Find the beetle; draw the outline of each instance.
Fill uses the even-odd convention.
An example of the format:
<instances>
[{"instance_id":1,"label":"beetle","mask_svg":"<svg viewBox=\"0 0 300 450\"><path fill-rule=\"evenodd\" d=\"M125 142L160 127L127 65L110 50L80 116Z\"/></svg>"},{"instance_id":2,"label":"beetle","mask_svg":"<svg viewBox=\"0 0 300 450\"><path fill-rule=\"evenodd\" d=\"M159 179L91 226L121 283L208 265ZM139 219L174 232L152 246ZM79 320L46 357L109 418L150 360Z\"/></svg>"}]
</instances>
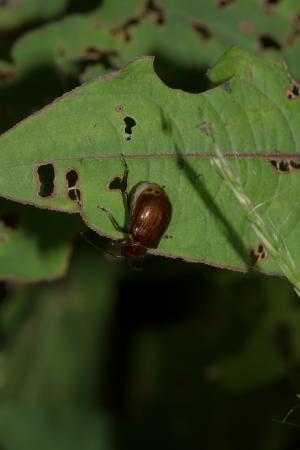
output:
<instances>
[{"instance_id":1,"label":"beetle","mask_svg":"<svg viewBox=\"0 0 300 450\"><path fill-rule=\"evenodd\" d=\"M141 182L137 187L131 199L130 199L127 188L127 182L129 170L124 157L122 157L124 168L124 173L121 182L121 193L125 201L129 216L129 226L127 230L120 226L111 213L103 207L99 207L102 211L106 213L117 230L125 234L126 238L118 241L121 245L121 255L130 263L134 258L144 256L148 250L157 248L162 237L169 224L172 213L172 206L168 196L165 191L164 187L152 182Z\"/></svg>"}]
</instances>

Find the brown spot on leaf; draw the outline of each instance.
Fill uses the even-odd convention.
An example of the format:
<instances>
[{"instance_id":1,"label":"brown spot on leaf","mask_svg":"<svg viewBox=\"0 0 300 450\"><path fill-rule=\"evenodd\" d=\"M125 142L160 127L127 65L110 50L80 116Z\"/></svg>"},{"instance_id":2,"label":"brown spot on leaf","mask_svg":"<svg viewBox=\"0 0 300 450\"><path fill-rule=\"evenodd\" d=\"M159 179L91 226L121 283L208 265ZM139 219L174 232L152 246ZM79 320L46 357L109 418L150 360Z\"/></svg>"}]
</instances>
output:
<instances>
[{"instance_id":1,"label":"brown spot on leaf","mask_svg":"<svg viewBox=\"0 0 300 450\"><path fill-rule=\"evenodd\" d=\"M293 81L289 86L286 91L286 95L290 100L294 100L298 98L300 94L300 86L297 82L293 80Z\"/></svg>"},{"instance_id":2,"label":"brown spot on leaf","mask_svg":"<svg viewBox=\"0 0 300 450\"><path fill-rule=\"evenodd\" d=\"M119 113L123 112L124 110L124 106L121 104L119 104L115 106L115 111Z\"/></svg>"},{"instance_id":3,"label":"brown spot on leaf","mask_svg":"<svg viewBox=\"0 0 300 450\"><path fill-rule=\"evenodd\" d=\"M197 20L193 20L191 23L191 24L193 28L197 33L202 41L206 42L210 40L212 37L212 33L208 26L204 24L204 23Z\"/></svg>"},{"instance_id":4,"label":"brown spot on leaf","mask_svg":"<svg viewBox=\"0 0 300 450\"><path fill-rule=\"evenodd\" d=\"M244 20L246 21L240 21L239 24L239 28L244 32L248 34L252 33L254 29L253 22Z\"/></svg>"},{"instance_id":5,"label":"brown spot on leaf","mask_svg":"<svg viewBox=\"0 0 300 450\"><path fill-rule=\"evenodd\" d=\"M286 43L289 45L293 44L295 40L299 37L300 33L300 13L297 13L296 15L292 17L292 28L286 39Z\"/></svg>"},{"instance_id":6,"label":"brown spot on leaf","mask_svg":"<svg viewBox=\"0 0 300 450\"><path fill-rule=\"evenodd\" d=\"M222 8L225 8L233 5L236 1L237 0L215 0L215 1L217 5L218 6Z\"/></svg>"},{"instance_id":7,"label":"brown spot on leaf","mask_svg":"<svg viewBox=\"0 0 300 450\"><path fill-rule=\"evenodd\" d=\"M52 196L54 193L54 186L55 172L54 167L52 163L48 163L46 164L42 164L37 167L38 185L38 195L43 198L47 198Z\"/></svg>"},{"instance_id":8,"label":"brown spot on leaf","mask_svg":"<svg viewBox=\"0 0 300 450\"><path fill-rule=\"evenodd\" d=\"M114 35L121 35L126 43L127 42L131 41L132 37L131 33L131 29L139 24L146 17L150 15L154 16L157 25L162 25L165 21L165 17L163 9L158 6L154 0L147 0L147 1L141 12L130 18L128 18L125 22L118 26L111 29L110 32Z\"/></svg>"},{"instance_id":9,"label":"brown spot on leaf","mask_svg":"<svg viewBox=\"0 0 300 450\"><path fill-rule=\"evenodd\" d=\"M144 17L149 14L151 14L155 16L156 22L158 25L162 25L165 21L165 17L163 9L156 4L155 0L148 0L146 4L145 10L144 13Z\"/></svg>"},{"instance_id":10,"label":"brown spot on leaf","mask_svg":"<svg viewBox=\"0 0 300 450\"><path fill-rule=\"evenodd\" d=\"M266 260L267 256L267 251L263 244L259 244L251 249L250 252L250 256L252 261L254 265L256 265L260 263L265 260Z\"/></svg>"}]
</instances>

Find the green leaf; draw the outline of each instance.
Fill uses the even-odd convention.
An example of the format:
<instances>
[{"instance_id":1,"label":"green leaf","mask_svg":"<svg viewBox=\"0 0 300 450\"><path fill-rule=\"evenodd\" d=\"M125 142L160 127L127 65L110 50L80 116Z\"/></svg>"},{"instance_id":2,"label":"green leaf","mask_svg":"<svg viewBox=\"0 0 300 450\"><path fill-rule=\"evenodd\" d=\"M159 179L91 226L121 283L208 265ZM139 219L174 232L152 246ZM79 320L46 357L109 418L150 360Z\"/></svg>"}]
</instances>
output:
<instances>
[{"instance_id":1,"label":"green leaf","mask_svg":"<svg viewBox=\"0 0 300 450\"><path fill-rule=\"evenodd\" d=\"M2 200L0 204L1 208L0 221L0 279L24 281L32 281L53 279L63 275L67 269L71 250L70 241L79 231L83 226L77 218L48 211L43 211L30 207L26 207Z\"/></svg>"},{"instance_id":2,"label":"green leaf","mask_svg":"<svg viewBox=\"0 0 300 450\"><path fill-rule=\"evenodd\" d=\"M119 67L130 59L142 54L156 54L161 60L183 66L188 70L193 66L200 70L210 65L229 47L238 44L249 51L261 51L273 56L283 55L295 76L299 76L299 67L296 57L299 51L300 42L297 30L299 6L296 2L266 2L263 9L261 0L253 0L249 2L234 2L187 0L183 9L181 0L157 0L146 3L142 0L131 0L123 4L118 0L103 2L93 14L70 16L58 22L37 30L23 37L17 42L13 52L13 58L20 71L39 64L53 64L63 73L73 74L75 70L80 71L80 67L74 68L74 63L84 61L89 65L96 61L103 62L103 55L109 55L111 64ZM94 49L92 59L90 49Z\"/></svg>"},{"instance_id":3,"label":"green leaf","mask_svg":"<svg viewBox=\"0 0 300 450\"><path fill-rule=\"evenodd\" d=\"M22 123L0 139L0 192L2 196L41 207L81 214L85 222L98 233L117 238L122 237L113 227L107 216L99 211L98 205L109 209L120 223L124 223L125 211L119 191L111 191L108 187L113 178L122 176L123 168L120 153L124 154L129 166L129 189L133 188L141 181L148 180L165 185L173 206L173 215L168 231L174 239L162 240L158 253L245 271L249 264L251 250L259 245L240 207L211 165L210 159L213 155L213 144L208 131L212 128L218 146L228 158L254 205L259 205L261 214L267 214L284 240L296 264L300 265L300 254L297 246L300 230L296 225L299 217L298 195L299 189L298 157L299 127L299 102L290 95L295 86L283 64L256 57L233 47L209 73L215 83L227 82L202 94L191 94L167 88L154 73L152 58L140 58L119 72L94 81L72 92ZM259 265L266 271L278 271L276 265L267 259ZM274 164L280 158L288 161L288 173L281 173L282 163Z\"/></svg>"},{"instance_id":4,"label":"green leaf","mask_svg":"<svg viewBox=\"0 0 300 450\"><path fill-rule=\"evenodd\" d=\"M67 0L53 0L50 2L42 2L39 0L9 0L2 2L0 8L0 24L1 30L9 30L23 26L34 21L51 19L56 16L64 10L68 2Z\"/></svg>"}]
</instances>

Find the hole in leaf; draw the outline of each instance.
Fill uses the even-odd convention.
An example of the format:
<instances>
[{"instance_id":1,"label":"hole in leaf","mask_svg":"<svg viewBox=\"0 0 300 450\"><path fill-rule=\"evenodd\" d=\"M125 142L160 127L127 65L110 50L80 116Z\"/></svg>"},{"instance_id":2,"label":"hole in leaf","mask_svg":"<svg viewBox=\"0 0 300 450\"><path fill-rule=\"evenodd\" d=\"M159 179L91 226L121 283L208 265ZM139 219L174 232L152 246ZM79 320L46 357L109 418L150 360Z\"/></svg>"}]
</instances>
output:
<instances>
[{"instance_id":1,"label":"hole in leaf","mask_svg":"<svg viewBox=\"0 0 300 450\"><path fill-rule=\"evenodd\" d=\"M270 162L274 168L275 168L278 173L289 173L298 170L300 170L300 160L281 159L283 160L271 160Z\"/></svg>"},{"instance_id":2,"label":"hole in leaf","mask_svg":"<svg viewBox=\"0 0 300 450\"><path fill-rule=\"evenodd\" d=\"M260 40L259 38L261 48L265 50L266 49L271 49L279 51L281 50L281 44L274 38L270 35L265 35L267 34L260 36Z\"/></svg>"},{"instance_id":3,"label":"hole in leaf","mask_svg":"<svg viewBox=\"0 0 300 450\"><path fill-rule=\"evenodd\" d=\"M69 198L73 201L78 201L76 202L80 203L81 197L80 189L76 188L71 188L68 192L68 194Z\"/></svg>"},{"instance_id":4,"label":"hole in leaf","mask_svg":"<svg viewBox=\"0 0 300 450\"><path fill-rule=\"evenodd\" d=\"M218 6L223 8L228 7L234 4L236 0L216 0L216 2Z\"/></svg>"},{"instance_id":5,"label":"hole in leaf","mask_svg":"<svg viewBox=\"0 0 300 450\"><path fill-rule=\"evenodd\" d=\"M9 213L5 213L0 216L0 220L3 222L6 227L13 229L17 229L20 224L21 220L21 216L19 212L7 212Z\"/></svg>"},{"instance_id":6,"label":"hole in leaf","mask_svg":"<svg viewBox=\"0 0 300 450\"><path fill-rule=\"evenodd\" d=\"M211 39L212 35L211 31L210 30L207 26L202 23L198 21L193 21L192 24L192 26L196 32L197 32L200 37L202 41L207 41Z\"/></svg>"},{"instance_id":7,"label":"hole in leaf","mask_svg":"<svg viewBox=\"0 0 300 450\"><path fill-rule=\"evenodd\" d=\"M128 116L127 115L124 119L125 124L125 128L126 140L130 140L132 136L132 129L135 125L136 127L136 122L132 117Z\"/></svg>"},{"instance_id":8,"label":"hole in leaf","mask_svg":"<svg viewBox=\"0 0 300 450\"><path fill-rule=\"evenodd\" d=\"M293 83L293 84L289 86L286 92L287 98L293 100L298 98L300 94L300 87L298 83L294 82Z\"/></svg>"},{"instance_id":9,"label":"hole in leaf","mask_svg":"<svg viewBox=\"0 0 300 450\"><path fill-rule=\"evenodd\" d=\"M263 244L259 244L258 246L254 247L250 250L250 256L253 262L253 264L258 264L263 261L267 258L267 253L266 249Z\"/></svg>"},{"instance_id":10,"label":"hole in leaf","mask_svg":"<svg viewBox=\"0 0 300 450\"><path fill-rule=\"evenodd\" d=\"M290 163L291 167L296 170L300 170L300 161L298 160L299 161L295 160L291 160Z\"/></svg>"},{"instance_id":11,"label":"hole in leaf","mask_svg":"<svg viewBox=\"0 0 300 450\"><path fill-rule=\"evenodd\" d=\"M39 191L38 195L41 197L48 197L52 195L54 191L54 183L55 173L53 164L50 163L41 165L37 168L37 172L39 179Z\"/></svg>"},{"instance_id":12,"label":"hole in leaf","mask_svg":"<svg viewBox=\"0 0 300 450\"><path fill-rule=\"evenodd\" d=\"M120 177L115 177L109 182L108 186L109 190L118 190L122 191L123 185L122 186L122 181Z\"/></svg>"},{"instance_id":13,"label":"hole in leaf","mask_svg":"<svg viewBox=\"0 0 300 450\"><path fill-rule=\"evenodd\" d=\"M77 171L73 169L71 169L66 173L66 177L68 184L68 188L71 188L75 186L78 180L78 176L79 178Z\"/></svg>"},{"instance_id":14,"label":"hole in leaf","mask_svg":"<svg viewBox=\"0 0 300 450\"><path fill-rule=\"evenodd\" d=\"M74 169L70 169L70 170L66 172L66 177L68 188L68 195L71 200L80 203L81 197L80 189L78 188L77 184L79 177L79 176L78 172Z\"/></svg>"}]
</instances>

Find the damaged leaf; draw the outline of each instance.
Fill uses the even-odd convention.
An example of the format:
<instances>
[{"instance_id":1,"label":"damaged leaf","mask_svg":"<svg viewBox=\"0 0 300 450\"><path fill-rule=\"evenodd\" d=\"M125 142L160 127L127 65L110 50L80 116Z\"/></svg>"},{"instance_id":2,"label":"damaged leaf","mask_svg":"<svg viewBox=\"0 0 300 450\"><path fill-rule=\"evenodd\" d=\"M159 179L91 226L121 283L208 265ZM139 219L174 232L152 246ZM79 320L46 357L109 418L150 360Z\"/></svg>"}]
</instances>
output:
<instances>
[{"instance_id":1,"label":"damaged leaf","mask_svg":"<svg viewBox=\"0 0 300 450\"><path fill-rule=\"evenodd\" d=\"M103 235L116 239L122 238L98 207L107 208L122 225L127 223L120 191L109 188L112 180L123 177L122 153L129 167L129 191L146 179L164 185L173 205L173 214L168 232L174 239L162 240L156 253L238 270L246 270L252 263L251 250L257 241L241 208L209 162L214 155L211 129L219 147L239 176L248 196L273 223L287 246L296 264L300 264L300 253L297 244L300 238L300 231L297 225L300 208L298 200L300 184L300 174L296 169L284 175L275 171L271 162L279 158L296 161L299 157L299 121L300 109L298 101L289 99L285 92L291 78L282 63L259 58L233 47L209 72L210 79L219 86L202 94L191 94L166 87L154 72L152 57L139 58L120 71L98 79L69 93L2 136L0 140L0 192L2 196L40 207L80 214L88 226ZM278 272L278 268L270 258L264 258L258 266L267 272ZM43 192L43 178L41 174L45 167L49 168L48 181Z\"/></svg>"}]
</instances>

